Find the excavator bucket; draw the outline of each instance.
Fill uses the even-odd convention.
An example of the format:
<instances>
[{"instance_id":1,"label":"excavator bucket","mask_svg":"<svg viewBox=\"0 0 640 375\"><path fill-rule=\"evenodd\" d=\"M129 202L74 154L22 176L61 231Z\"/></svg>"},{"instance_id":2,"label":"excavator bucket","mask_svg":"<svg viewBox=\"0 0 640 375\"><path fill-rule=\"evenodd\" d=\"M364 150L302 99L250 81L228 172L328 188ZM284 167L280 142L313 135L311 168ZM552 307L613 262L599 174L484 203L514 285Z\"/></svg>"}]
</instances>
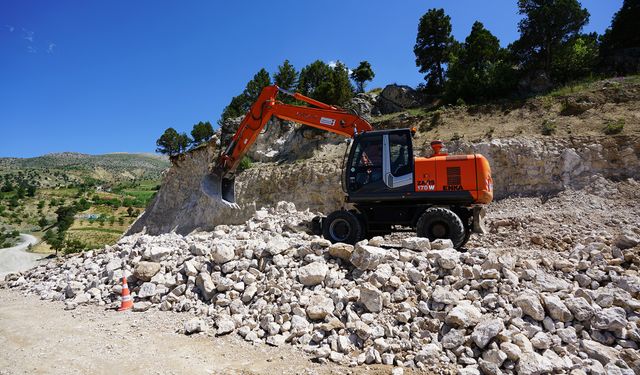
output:
<instances>
[{"instance_id":1,"label":"excavator bucket","mask_svg":"<svg viewBox=\"0 0 640 375\"><path fill-rule=\"evenodd\" d=\"M235 178L225 178L215 173L210 173L202 180L201 186L204 193L213 199L219 200L224 204L230 207L237 208L240 207L236 204L235 195Z\"/></svg>"}]
</instances>

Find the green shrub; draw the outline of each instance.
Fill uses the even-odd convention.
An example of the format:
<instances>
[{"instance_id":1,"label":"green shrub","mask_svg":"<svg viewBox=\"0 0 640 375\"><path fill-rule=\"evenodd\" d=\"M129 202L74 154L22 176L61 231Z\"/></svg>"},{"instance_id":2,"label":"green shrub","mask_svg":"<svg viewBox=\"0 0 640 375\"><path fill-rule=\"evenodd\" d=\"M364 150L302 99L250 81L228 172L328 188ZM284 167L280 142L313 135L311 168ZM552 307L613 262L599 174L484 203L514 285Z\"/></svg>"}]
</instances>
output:
<instances>
[{"instance_id":1,"label":"green shrub","mask_svg":"<svg viewBox=\"0 0 640 375\"><path fill-rule=\"evenodd\" d=\"M619 120L610 122L604 127L603 132L608 135L612 135L621 133L624 127L625 121L621 119Z\"/></svg>"},{"instance_id":2,"label":"green shrub","mask_svg":"<svg viewBox=\"0 0 640 375\"><path fill-rule=\"evenodd\" d=\"M252 167L253 161L249 157L245 155L241 160L239 166L238 165L238 170L241 171L248 169Z\"/></svg>"},{"instance_id":3,"label":"green shrub","mask_svg":"<svg viewBox=\"0 0 640 375\"><path fill-rule=\"evenodd\" d=\"M490 127L485 133L485 137L489 138L490 139L491 139L495 130L495 128L494 127Z\"/></svg>"},{"instance_id":4,"label":"green shrub","mask_svg":"<svg viewBox=\"0 0 640 375\"><path fill-rule=\"evenodd\" d=\"M550 135L554 134L556 130L556 126L555 122L547 120L545 120L542 125L541 132L544 135Z\"/></svg>"},{"instance_id":5,"label":"green shrub","mask_svg":"<svg viewBox=\"0 0 640 375\"><path fill-rule=\"evenodd\" d=\"M425 130L431 130L442 124L442 112L441 110L437 110L432 112L432 115L427 129Z\"/></svg>"},{"instance_id":6,"label":"green shrub","mask_svg":"<svg viewBox=\"0 0 640 375\"><path fill-rule=\"evenodd\" d=\"M65 254L78 253L83 251L87 249L88 245L77 239L70 239L64 242L64 247L63 251Z\"/></svg>"}]
</instances>

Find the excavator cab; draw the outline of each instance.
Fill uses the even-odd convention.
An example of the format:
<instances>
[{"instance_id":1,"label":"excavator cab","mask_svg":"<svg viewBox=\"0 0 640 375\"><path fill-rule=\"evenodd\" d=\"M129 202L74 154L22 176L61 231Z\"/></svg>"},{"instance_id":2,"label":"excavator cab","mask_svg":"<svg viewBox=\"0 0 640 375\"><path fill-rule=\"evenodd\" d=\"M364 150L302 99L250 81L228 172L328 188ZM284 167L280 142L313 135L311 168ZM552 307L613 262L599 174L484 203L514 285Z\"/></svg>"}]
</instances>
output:
<instances>
[{"instance_id":1,"label":"excavator cab","mask_svg":"<svg viewBox=\"0 0 640 375\"><path fill-rule=\"evenodd\" d=\"M387 199L391 195L395 196L399 193L412 191L413 181L413 153L410 129L372 131L364 133L356 137L351 148L346 164L347 168L344 175L346 191L350 201L371 201Z\"/></svg>"}]
</instances>

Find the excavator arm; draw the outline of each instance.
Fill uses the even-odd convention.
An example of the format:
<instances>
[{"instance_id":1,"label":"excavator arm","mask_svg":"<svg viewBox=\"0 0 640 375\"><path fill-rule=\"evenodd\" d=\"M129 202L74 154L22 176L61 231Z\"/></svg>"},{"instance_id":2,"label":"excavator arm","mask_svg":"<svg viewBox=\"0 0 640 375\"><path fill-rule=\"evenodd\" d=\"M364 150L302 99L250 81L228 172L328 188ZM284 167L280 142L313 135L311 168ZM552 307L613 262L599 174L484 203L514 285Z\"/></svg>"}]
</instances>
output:
<instances>
[{"instance_id":1,"label":"excavator arm","mask_svg":"<svg viewBox=\"0 0 640 375\"><path fill-rule=\"evenodd\" d=\"M228 205L235 206L234 179L233 175L243 157L248 151L272 116L328 131L348 137L354 137L358 134L372 130L372 127L367 121L356 115L297 93L291 93L273 85L265 87L240 124L230 143L220 155L214 165L211 172L203 182L203 190L213 198L218 198ZM312 107L284 104L276 99L278 93L283 93L291 96L297 100L307 103L315 107Z\"/></svg>"}]
</instances>

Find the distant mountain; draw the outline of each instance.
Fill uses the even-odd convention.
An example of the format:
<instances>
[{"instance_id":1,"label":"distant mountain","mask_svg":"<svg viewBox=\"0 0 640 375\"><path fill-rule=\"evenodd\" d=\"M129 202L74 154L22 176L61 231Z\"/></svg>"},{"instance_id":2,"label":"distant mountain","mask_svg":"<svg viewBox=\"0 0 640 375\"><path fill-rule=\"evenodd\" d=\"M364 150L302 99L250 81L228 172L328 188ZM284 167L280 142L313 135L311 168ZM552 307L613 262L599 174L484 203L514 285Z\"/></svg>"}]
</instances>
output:
<instances>
[{"instance_id":1,"label":"distant mountain","mask_svg":"<svg viewBox=\"0 0 640 375\"><path fill-rule=\"evenodd\" d=\"M39 185L59 185L61 181L57 178L50 178L54 176L66 176L63 181L81 182L90 179L102 182L117 182L138 179L158 179L163 171L171 165L167 157L148 153L114 153L99 155L93 155L71 152L46 154L42 156L29 158L0 158L0 175L6 174L23 173L31 176L35 174L41 176Z\"/></svg>"}]
</instances>

